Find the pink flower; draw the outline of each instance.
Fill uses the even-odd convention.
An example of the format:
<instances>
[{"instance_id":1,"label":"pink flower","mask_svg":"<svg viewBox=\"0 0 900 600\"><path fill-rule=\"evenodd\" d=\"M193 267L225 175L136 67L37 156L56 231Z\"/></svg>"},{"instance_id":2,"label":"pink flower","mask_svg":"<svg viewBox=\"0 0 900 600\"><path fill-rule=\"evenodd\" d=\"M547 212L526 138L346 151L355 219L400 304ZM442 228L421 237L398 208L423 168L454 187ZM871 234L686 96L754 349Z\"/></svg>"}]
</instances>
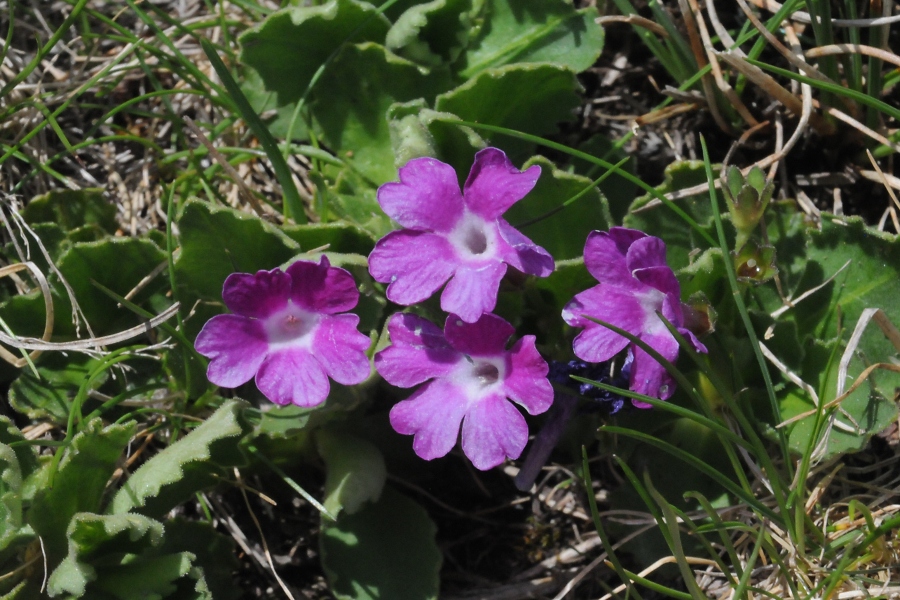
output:
<instances>
[{"instance_id":1,"label":"pink flower","mask_svg":"<svg viewBox=\"0 0 900 600\"><path fill-rule=\"evenodd\" d=\"M223 287L223 301L234 314L217 315L206 323L194 342L197 351L210 359L207 375L211 383L228 388L237 387L255 377L257 387L269 400L282 405L290 403L306 407L316 406L326 399L330 388L328 377L344 385L358 384L370 375L370 364L365 352L370 344L369 338L356 330L360 319L354 314L341 314L357 305L359 295L352 275L344 269L332 267L324 255L319 263L300 261L294 263L284 272L277 268L270 271L260 270L256 274L234 273L227 278Z\"/></svg>"},{"instance_id":2,"label":"pink flower","mask_svg":"<svg viewBox=\"0 0 900 600\"><path fill-rule=\"evenodd\" d=\"M610 323L637 336L671 362L676 360L679 348L677 341L657 314L657 310L702 353L707 350L684 325L683 308L680 298L680 286L671 268L667 266L664 241L633 229L614 227L608 232L593 231L588 237L584 252L585 267L601 284L576 295L564 308L562 314L567 324L585 329L575 338L573 346L575 355L588 362L602 362L610 359L628 346L633 354L629 386L632 391L666 400L675 392L674 380L657 361L626 338L595 322L591 318ZM648 404L632 400L635 407L646 408Z\"/></svg>"},{"instance_id":3,"label":"pink flower","mask_svg":"<svg viewBox=\"0 0 900 600\"><path fill-rule=\"evenodd\" d=\"M369 257L369 270L375 280L389 284L386 294L391 301L403 305L412 305L427 299L446 283L441 299L441 308L472 324L482 315L495 309L499 285L508 265L524 273L545 277L554 270L554 261L549 254L515 229L502 218L503 213L533 188L540 174L540 166L533 166L523 172L514 167L503 152L495 148L487 148L478 152L461 194L456 173L452 167L433 158L414 158L399 170L400 182L383 184L378 190L377 199L385 213L405 228L390 233L379 241Z\"/></svg>"},{"instance_id":4,"label":"pink flower","mask_svg":"<svg viewBox=\"0 0 900 600\"><path fill-rule=\"evenodd\" d=\"M388 325L392 345L375 355L376 370L391 384L406 388L427 382L408 399L395 405L390 413L391 424L398 433L414 436L413 447L418 456L428 461L446 455L456 443L462 423L462 449L477 469L487 470L503 462L507 458L518 458L527 442L528 429L524 418L508 399L522 406L531 414L540 414L548 409L553 399L553 390L547 378L548 366L536 349L534 336L525 336L506 351L505 346L515 328L494 314L486 314L470 325L453 315L448 317L443 331L429 321L412 314L394 314Z\"/></svg>"}]
</instances>

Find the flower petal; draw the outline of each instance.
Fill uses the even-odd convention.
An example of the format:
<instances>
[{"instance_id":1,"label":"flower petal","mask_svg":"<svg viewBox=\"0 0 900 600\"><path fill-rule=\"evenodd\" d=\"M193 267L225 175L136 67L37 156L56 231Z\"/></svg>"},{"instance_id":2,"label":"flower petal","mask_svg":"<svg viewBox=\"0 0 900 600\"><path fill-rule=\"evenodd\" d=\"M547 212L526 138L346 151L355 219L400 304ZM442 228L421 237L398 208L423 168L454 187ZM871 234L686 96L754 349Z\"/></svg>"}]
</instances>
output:
<instances>
[{"instance_id":1,"label":"flower petal","mask_svg":"<svg viewBox=\"0 0 900 600\"><path fill-rule=\"evenodd\" d=\"M469 401L457 387L445 380L438 379L422 386L408 399L397 404L390 410L390 421L393 428L399 433L407 435L414 434L413 449L419 457L428 460L444 456L455 446L459 433L460 425Z\"/></svg>"},{"instance_id":2,"label":"flower petal","mask_svg":"<svg viewBox=\"0 0 900 600\"><path fill-rule=\"evenodd\" d=\"M233 273L226 278L223 287L223 299L227 307L234 313L245 317L264 318L284 308L288 302L291 286L291 277L277 268L270 271L260 270L256 274L244 273Z\"/></svg>"},{"instance_id":3,"label":"flower petal","mask_svg":"<svg viewBox=\"0 0 900 600\"><path fill-rule=\"evenodd\" d=\"M351 310L358 303L359 295L354 278L349 272L341 268L331 266L327 257L323 255L318 263L306 261L298 261L287 267L287 273L292 279L291 297L294 303L311 312L333 314Z\"/></svg>"},{"instance_id":4,"label":"flower petal","mask_svg":"<svg viewBox=\"0 0 900 600\"><path fill-rule=\"evenodd\" d=\"M610 285L601 284L576 295L566 306L562 312L563 319L570 325L585 328L573 341L574 352L577 357L590 362L601 362L609 359L624 348L629 343L626 338L587 318L592 317L610 323L637 335L641 333L645 320L645 310L638 298L630 291Z\"/></svg>"},{"instance_id":5,"label":"flower petal","mask_svg":"<svg viewBox=\"0 0 900 600\"><path fill-rule=\"evenodd\" d=\"M633 346L634 360L631 366L629 387L632 391L664 400L669 398L674 393L675 387L674 381L663 366L648 354L638 347ZM654 335L644 335L640 338L672 363L677 359L679 346L674 337L668 331ZM634 405L640 408L648 407L639 401L633 402Z\"/></svg>"},{"instance_id":6,"label":"flower petal","mask_svg":"<svg viewBox=\"0 0 900 600\"><path fill-rule=\"evenodd\" d=\"M666 247L664 242L660 238L653 236L646 235L637 239L629 246L625 254L626 262L628 270L632 272L638 269L653 267L667 267L666 256Z\"/></svg>"},{"instance_id":7,"label":"flower petal","mask_svg":"<svg viewBox=\"0 0 900 600\"><path fill-rule=\"evenodd\" d=\"M454 254L452 246L445 238L435 234L408 230L390 232L378 242L369 257L369 272L376 281L390 284L386 292L387 298L398 304L409 306L427 299L449 279L456 267L452 261Z\"/></svg>"},{"instance_id":8,"label":"flower petal","mask_svg":"<svg viewBox=\"0 0 900 600\"><path fill-rule=\"evenodd\" d=\"M676 301L680 301L680 285L671 268L665 265L659 266L636 269L633 273L634 278L646 285L662 292L667 295L671 295Z\"/></svg>"},{"instance_id":9,"label":"flower petal","mask_svg":"<svg viewBox=\"0 0 900 600\"><path fill-rule=\"evenodd\" d=\"M510 350L509 370L506 375L504 383L508 396L527 410L532 415L541 414L549 408L553 401L554 393L551 385L547 378L549 366L537 350L535 346L535 336L527 335L516 342Z\"/></svg>"},{"instance_id":10,"label":"flower petal","mask_svg":"<svg viewBox=\"0 0 900 600\"><path fill-rule=\"evenodd\" d=\"M446 286L441 297L441 308L446 312L455 314L465 322L470 323L477 321L482 314L491 312L496 305L500 282L507 270L506 264L501 262L489 262L477 267L461 266L457 268L454 276Z\"/></svg>"},{"instance_id":11,"label":"flower petal","mask_svg":"<svg viewBox=\"0 0 900 600\"><path fill-rule=\"evenodd\" d=\"M447 340L454 349L462 353L472 356L499 356L505 354L506 343L515 331L513 326L497 315L486 313L473 323L465 323L455 315L449 315L446 321L444 330Z\"/></svg>"},{"instance_id":12,"label":"flower petal","mask_svg":"<svg viewBox=\"0 0 900 600\"><path fill-rule=\"evenodd\" d=\"M535 165L524 171L519 171L501 150L494 148L485 148L477 153L463 191L465 205L473 212L488 220L497 219L516 202L520 200L533 189L541 173L541 168Z\"/></svg>"},{"instance_id":13,"label":"flower petal","mask_svg":"<svg viewBox=\"0 0 900 600\"><path fill-rule=\"evenodd\" d=\"M292 403L304 407L311 407L321 404L328 396L330 385L323 367L308 349L287 348L268 356L260 367L256 377L256 383L261 392L271 401L281 405Z\"/></svg>"},{"instance_id":14,"label":"flower petal","mask_svg":"<svg viewBox=\"0 0 900 600\"><path fill-rule=\"evenodd\" d=\"M392 345L377 353L374 359L376 370L390 384L405 388L414 386L431 379L449 375L457 364L465 358L461 354L449 346L442 331L429 321L413 314L394 314L388 325Z\"/></svg>"},{"instance_id":15,"label":"flower petal","mask_svg":"<svg viewBox=\"0 0 900 600\"><path fill-rule=\"evenodd\" d=\"M237 315L226 314L214 316L203 327L197 337L194 345L197 352L211 359L207 371L209 381L221 387L232 388L239 386L253 378L266 356L269 349L265 330L261 322Z\"/></svg>"},{"instance_id":16,"label":"flower petal","mask_svg":"<svg viewBox=\"0 0 900 600\"><path fill-rule=\"evenodd\" d=\"M451 166L432 158L418 158L409 161L405 166L399 169L400 183L388 183L381 186L377 193L377 200L386 214L405 228L413 228L444 232L451 230L463 211L463 199L460 192L456 172Z\"/></svg>"},{"instance_id":17,"label":"flower petal","mask_svg":"<svg viewBox=\"0 0 900 600\"><path fill-rule=\"evenodd\" d=\"M704 344L700 342L696 335L691 331L685 328L679 327L678 330L692 345L696 351L707 354L708 350Z\"/></svg>"},{"instance_id":18,"label":"flower petal","mask_svg":"<svg viewBox=\"0 0 900 600\"><path fill-rule=\"evenodd\" d=\"M340 314L323 318L315 332L312 347L314 355L330 377L337 382L346 385L354 385L360 383L369 377L371 370L370 362L365 353L371 344L370 338L358 331L359 317L354 314Z\"/></svg>"},{"instance_id":19,"label":"flower petal","mask_svg":"<svg viewBox=\"0 0 900 600\"><path fill-rule=\"evenodd\" d=\"M589 234L585 245L584 256L585 265L592 276L602 283L627 288L635 287L636 283L625 260L627 250L630 244L646 235L639 231L623 228L614 227L608 232L594 231Z\"/></svg>"},{"instance_id":20,"label":"flower petal","mask_svg":"<svg viewBox=\"0 0 900 600\"><path fill-rule=\"evenodd\" d=\"M508 264L521 272L540 277L545 277L553 272L555 265L552 256L543 248L537 245L502 218L498 222L501 239L506 242L506 248L501 247L501 257Z\"/></svg>"},{"instance_id":21,"label":"flower petal","mask_svg":"<svg viewBox=\"0 0 900 600\"><path fill-rule=\"evenodd\" d=\"M478 470L487 470L501 464L507 457L514 459L519 457L527 442L528 430L524 417L511 403L499 395L490 395L475 403L466 413L462 429L462 449Z\"/></svg>"}]
</instances>

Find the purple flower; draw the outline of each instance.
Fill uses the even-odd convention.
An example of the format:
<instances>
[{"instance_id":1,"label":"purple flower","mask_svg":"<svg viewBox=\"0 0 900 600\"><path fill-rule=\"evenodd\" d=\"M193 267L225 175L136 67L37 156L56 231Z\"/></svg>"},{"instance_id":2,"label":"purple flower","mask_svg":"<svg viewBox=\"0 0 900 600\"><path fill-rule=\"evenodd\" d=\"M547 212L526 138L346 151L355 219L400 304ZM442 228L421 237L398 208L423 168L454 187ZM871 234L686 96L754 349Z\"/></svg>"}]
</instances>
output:
<instances>
[{"instance_id":1,"label":"purple flower","mask_svg":"<svg viewBox=\"0 0 900 600\"><path fill-rule=\"evenodd\" d=\"M297 261L284 271L277 269L255 273L234 273L227 278L223 287L223 301L234 314L217 315L206 323L195 341L196 351L210 359L207 375L211 383L231 389L245 383L255 376L257 386L266 397L278 404L292 403L304 407L316 406L326 399L330 388L328 377L344 385L358 384L370 375L370 364L365 352L371 344L369 338L356 330L360 319L354 314L340 314L356 306L359 295L352 275L344 269L333 267L323 255L319 263Z\"/></svg>"},{"instance_id":2,"label":"purple flower","mask_svg":"<svg viewBox=\"0 0 900 600\"><path fill-rule=\"evenodd\" d=\"M524 418L508 399L522 406L531 414L540 414L548 409L553 399L553 390L547 378L548 366L536 349L534 336L524 336L508 350L504 348L515 328L494 314L486 314L470 325L453 315L448 316L443 332L431 322L412 314L395 314L387 325L393 344L375 355L376 370L391 384L406 388L427 382L408 399L395 405L390 413L391 425L400 434L414 435L413 448L422 459L429 460L446 455L456 443L462 423L462 449L477 469L487 470L503 462L506 457L518 458L527 442L528 429Z\"/></svg>"},{"instance_id":3,"label":"purple flower","mask_svg":"<svg viewBox=\"0 0 900 600\"><path fill-rule=\"evenodd\" d=\"M657 314L657 310L686 337L698 351L707 352L691 331L683 327L684 322L679 283L666 263L664 241L633 229L614 227L608 232L593 231L588 237L584 252L585 267L601 284L576 295L563 310L563 318L569 325L585 328L575 339L573 345L575 355L585 361L600 362L608 360L629 345L628 339L591 320L596 319L610 323L637 336L671 362L676 360L679 348L677 341ZM674 380L660 364L636 345L630 344L633 355L629 386L631 391L667 400L674 392ZM647 409L648 404L632 400L633 405Z\"/></svg>"},{"instance_id":4,"label":"purple flower","mask_svg":"<svg viewBox=\"0 0 900 600\"><path fill-rule=\"evenodd\" d=\"M495 309L499 285L508 265L524 273L545 277L554 270L554 261L547 251L536 245L501 217L512 205L532 190L540 174L540 167L535 165L523 172L514 167L503 152L495 148L487 148L476 153L474 162L461 194L456 173L452 167L433 158L414 158L399 170L400 182L383 184L378 190L377 199L385 213L405 228L390 233L378 242L369 257L369 270L375 280L389 284L386 294L392 302L409 306L425 300L447 282L441 298L441 308L472 324L482 315Z\"/></svg>"}]
</instances>

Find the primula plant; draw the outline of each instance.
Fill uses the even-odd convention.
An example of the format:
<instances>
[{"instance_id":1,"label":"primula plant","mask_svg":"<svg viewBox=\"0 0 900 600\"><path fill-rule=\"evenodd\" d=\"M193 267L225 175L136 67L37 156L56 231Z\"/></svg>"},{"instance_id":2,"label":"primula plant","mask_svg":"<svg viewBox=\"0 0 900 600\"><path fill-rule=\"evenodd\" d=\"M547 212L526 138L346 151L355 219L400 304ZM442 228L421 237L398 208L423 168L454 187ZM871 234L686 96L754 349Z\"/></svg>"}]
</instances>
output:
<instances>
[{"instance_id":1,"label":"primula plant","mask_svg":"<svg viewBox=\"0 0 900 600\"><path fill-rule=\"evenodd\" d=\"M430 600L440 598L861 598L898 596L900 508L896 502L900 373L900 221L896 196L897 91L896 14L847 2L736 6L720 19L721 3L540 0L357 0L111 3L77 0L11 7L3 22L0 149L3 243L0 248L0 377L6 393L0 420L0 600L305 598Z\"/></svg>"}]
</instances>

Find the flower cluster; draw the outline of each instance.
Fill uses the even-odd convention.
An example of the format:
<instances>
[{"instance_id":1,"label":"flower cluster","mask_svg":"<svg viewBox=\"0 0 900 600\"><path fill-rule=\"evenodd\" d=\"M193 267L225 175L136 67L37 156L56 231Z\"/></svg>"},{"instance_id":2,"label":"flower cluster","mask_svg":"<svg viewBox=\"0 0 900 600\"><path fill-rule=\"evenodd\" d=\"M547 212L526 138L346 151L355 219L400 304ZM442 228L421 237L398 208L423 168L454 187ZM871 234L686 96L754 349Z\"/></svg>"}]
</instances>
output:
<instances>
[{"instance_id":1,"label":"flower cluster","mask_svg":"<svg viewBox=\"0 0 900 600\"><path fill-rule=\"evenodd\" d=\"M547 277L554 269L553 257L504 220L503 214L532 190L541 172L537 165L520 172L499 149L487 148L479 152L461 190L453 167L432 158L413 159L399 170L399 181L381 186L376 197L384 212L402 227L379 240L369 257L369 272L376 281L386 284L386 298L397 304L412 307L443 289L439 305L448 315L442 328L414 313L395 313L386 323L391 344L374 355L374 367L385 381L400 388L418 388L390 410L390 421L396 432L413 436L413 450L426 461L446 455L461 437L462 450L477 469L488 469L521 455L528 438L528 426L517 405L533 416L555 407L519 484L528 486L574 410L575 397L553 392L552 382L605 405L610 414L619 411L627 402L621 397L572 380L570 374L614 383L627 379L631 391L666 400L674 393L674 383L664 368L638 346L600 323L609 323L634 335L672 362L679 350L666 320L703 352L705 348L685 326L678 282L666 263L663 241L638 231L618 227L589 235L584 252L585 265L600 284L573 297L561 314L567 323L582 330L572 344L577 361L547 363L537 350L534 335L524 335L507 348L515 328L494 312L501 280L510 267L530 276ZM221 387L236 387L254 378L258 389L274 403L314 407L329 395L329 378L346 386L360 383L370 376L369 338L358 331L359 317L350 313L360 297L351 273L332 266L323 255L318 263L300 260L285 269L233 274L224 282L223 299L231 313L212 317L194 342L198 352L209 358L208 379ZM625 350L626 358L617 379L610 379L607 361ZM632 399L637 408L648 405Z\"/></svg>"}]
</instances>

